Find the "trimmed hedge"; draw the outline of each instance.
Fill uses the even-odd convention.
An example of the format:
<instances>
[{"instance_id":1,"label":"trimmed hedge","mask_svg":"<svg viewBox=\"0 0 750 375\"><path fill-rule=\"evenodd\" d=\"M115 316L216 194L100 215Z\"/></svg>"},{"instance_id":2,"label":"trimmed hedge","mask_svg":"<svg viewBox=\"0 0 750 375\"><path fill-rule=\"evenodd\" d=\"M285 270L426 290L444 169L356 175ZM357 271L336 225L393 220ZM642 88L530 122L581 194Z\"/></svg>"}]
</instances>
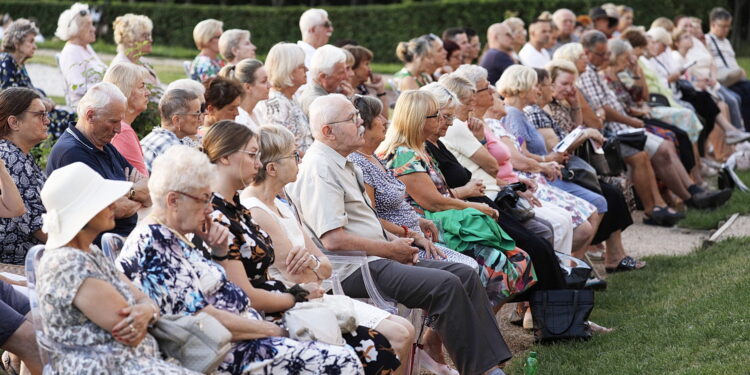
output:
<instances>
[{"instance_id":1,"label":"trimmed hedge","mask_svg":"<svg viewBox=\"0 0 750 375\"><path fill-rule=\"evenodd\" d=\"M425 2L384 5L344 6L325 7L335 27L332 42L339 39L353 39L375 52L377 62L396 61L395 50L397 43L430 32L440 34L445 28L459 25L472 27L482 35L490 24L501 21L507 12L515 12L526 21L532 19L545 10L553 11L562 7L570 8L577 13L586 14L593 4L600 4L604 0L480 0L464 1L448 0L439 2ZM127 13L145 14L151 18L154 24L154 44L170 45L193 48L192 29L198 21L208 18L223 20L225 29L234 28L249 29L253 35L253 43L257 45L261 53L265 54L272 45L280 41L294 42L300 38L298 18L307 7L220 6L153 3L118 3L88 2L100 6L104 11L103 22L110 25L116 16ZM727 0L631 0L627 3L635 9L637 24L648 25L658 16L673 17L678 14L693 15L705 19L711 8L717 6L726 6ZM21 0L1 0L0 13L9 13L14 17L35 17L43 34L50 39L53 35L59 14L73 2L52 2ZM110 29L103 39L111 43L113 39Z\"/></svg>"}]
</instances>

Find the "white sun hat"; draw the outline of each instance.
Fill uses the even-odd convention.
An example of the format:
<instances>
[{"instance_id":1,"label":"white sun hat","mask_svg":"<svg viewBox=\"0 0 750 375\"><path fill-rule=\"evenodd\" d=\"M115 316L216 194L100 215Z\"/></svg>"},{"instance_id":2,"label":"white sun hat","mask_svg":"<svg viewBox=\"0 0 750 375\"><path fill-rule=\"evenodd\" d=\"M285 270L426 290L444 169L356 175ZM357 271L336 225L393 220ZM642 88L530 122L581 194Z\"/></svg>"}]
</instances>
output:
<instances>
[{"instance_id":1,"label":"white sun hat","mask_svg":"<svg viewBox=\"0 0 750 375\"><path fill-rule=\"evenodd\" d=\"M43 216L43 225L42 229L48 236L46 244L47 249L59 248L70 242L91 219L108 206L127 193L132 186L132 182L124 181L106 180L84 163L76 162L53 171L46 181L41 191L41 198L47 212Z\"/></svg>"}]
</instances>

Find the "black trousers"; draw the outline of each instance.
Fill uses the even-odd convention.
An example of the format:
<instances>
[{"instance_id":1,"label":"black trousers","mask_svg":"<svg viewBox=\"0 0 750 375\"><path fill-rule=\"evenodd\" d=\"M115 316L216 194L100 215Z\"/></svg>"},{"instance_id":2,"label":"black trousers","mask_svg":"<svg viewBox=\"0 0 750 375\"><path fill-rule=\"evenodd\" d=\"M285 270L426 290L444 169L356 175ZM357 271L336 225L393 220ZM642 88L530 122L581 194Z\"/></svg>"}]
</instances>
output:
<instances>
[{"instance_id":1,"label":"black trousers","mask_svg":"<svg viewBox=\"0 0 750 375\"><path fill-rule=\"evenodd\" d=\"M688 102L694 106L698 115L700 116L703 121L703 128L699 136L698 143L699 152L701 156L705 156L705 144L708 136L714 128L716 118L719 114L720 110L718 106L714 101L710 94L704 91L699 91L683 91L682 99Z\"/></svg>"},{"instance_id":2,"label":"black trousers","mask_svg":"<svg viewBox=\"0 0 750 375\"><path fill-rule=\"evenodd\" d=\"M738 94L741 98L741 103L740 107L741 113L746 131L750 131L750 80L742 80L729 87L729 89Z\"/></svg>"},{"instance_id":3,"label":"black trousers","mask_svg":"<svg viewBox=\"0 0 750 375\"><path fill-rule=\"evenodd\" d=\"M447 350L461 374L481 374L497 365L510 359L512 355L500 332L483 285L476 272L470 267L462 264L442 261L422 260L414 266L402 264L392 260L382 259L369 262L370 271L380 293L410 308L420 308L426 310L431 316L435 316L434 327L440 335ZM359 270L343 280L342 286L346 295L355 298L366 298L367 294L363 280L362 274Z\"/></svg>"},{"instance_id":4,"label":"black trousers","mask_svg":"<svg viewBox=\"0 0 750 375\"><path fill-rule=\"evenodd\" d=\"M630 226L633 222L627 203L622 192L616 186L609 184L600 182L602 193L607 202L608 210L604 215L591 244L597 244L604 241L609 238L611 234L618 230L623 230Z\"/></svg>"}]
</instances>

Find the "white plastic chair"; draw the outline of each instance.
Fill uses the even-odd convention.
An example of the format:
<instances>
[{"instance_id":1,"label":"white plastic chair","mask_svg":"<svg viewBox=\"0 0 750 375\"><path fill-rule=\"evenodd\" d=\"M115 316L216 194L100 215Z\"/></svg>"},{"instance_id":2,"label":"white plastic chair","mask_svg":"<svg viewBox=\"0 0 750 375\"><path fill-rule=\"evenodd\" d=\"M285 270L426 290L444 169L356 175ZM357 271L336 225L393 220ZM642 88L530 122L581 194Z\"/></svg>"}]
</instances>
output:
<instances>
[{"instance_id":1,"label":"white plastic chair","mask_svg":"<svg viewBox=\"0 0 750 375\"><path fill-rule=\"evenodd\" d=\"M31 312L31 321L35 331L36 340L40 354L40 359L43 365L43 374L53 374L50 362L52 358L51 353L69 353L74 352L80 356L89 356L94 358L98 361L104 360L105 366L112 373L116 372L116 366L110 362L109 350L101 350L95 347L73 345L69 344L56 342L47 336L43 329L41 313L35 287L37 282L36 273L39 263L45 251L44 245L36 245L28 251L25 261L25 267L27 280L28 294Z\"/></svg>"},{"instance_id":2,"label":"white plastic chair","mask_svg":"<svg viewBox=\"0 0 750 375\"><path fill-rule=\"evenodd\" d=\"M184 71L187 77L188 78L192 78L191 75L191 68L192 62L187 60L182 63Z\"/></svg>"}]
</instances>

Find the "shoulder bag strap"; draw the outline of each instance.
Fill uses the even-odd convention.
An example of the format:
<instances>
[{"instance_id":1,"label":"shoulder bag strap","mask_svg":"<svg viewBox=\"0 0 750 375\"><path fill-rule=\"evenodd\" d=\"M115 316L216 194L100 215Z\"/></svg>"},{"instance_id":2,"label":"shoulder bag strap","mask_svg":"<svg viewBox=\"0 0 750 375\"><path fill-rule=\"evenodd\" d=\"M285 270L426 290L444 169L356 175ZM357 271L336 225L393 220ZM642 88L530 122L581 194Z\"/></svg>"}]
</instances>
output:
<instances>
[{"instance_id":1,"label":"shoulder bag strap","mask_svg":"<svg viewBox=\"0 0 750 375\"><path fill-rule=\"evenodd\" d=\"M729 66L720 49L716 40L714 36L709 34L709 37L712 41L716 49L719 56L723 62L726 68L727 67L728 69Z\"/></svg>"}]
</instances>

